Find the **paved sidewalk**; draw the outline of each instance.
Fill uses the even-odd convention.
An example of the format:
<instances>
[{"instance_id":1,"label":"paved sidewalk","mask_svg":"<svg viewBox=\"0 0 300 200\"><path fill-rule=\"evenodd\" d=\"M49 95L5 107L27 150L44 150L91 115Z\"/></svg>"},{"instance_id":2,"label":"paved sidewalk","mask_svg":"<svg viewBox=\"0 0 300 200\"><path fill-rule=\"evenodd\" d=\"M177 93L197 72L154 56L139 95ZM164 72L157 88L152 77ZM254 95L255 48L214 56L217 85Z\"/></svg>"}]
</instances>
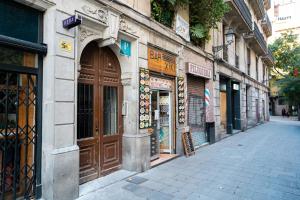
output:
<instances>
[{"instance_id":1,"label":"paved sidewalk","mask_svg":"<svg viewBox=\"0 0 300 200\"><path fill-rule=\"evenodd\" d=\"M259 126L225 139L217 143L202 148L197 151L196 155L188 158L182 157L142 173L132 176L132 178L118 181L105 187L80 197L80 200L88 200L92 199L103 200L128 200L151 199L156 200L179 199L181 200L186 199L195 200L199 199L210 200L300 200L300 122L275 120Z\"/></svg>"}]
</instances>

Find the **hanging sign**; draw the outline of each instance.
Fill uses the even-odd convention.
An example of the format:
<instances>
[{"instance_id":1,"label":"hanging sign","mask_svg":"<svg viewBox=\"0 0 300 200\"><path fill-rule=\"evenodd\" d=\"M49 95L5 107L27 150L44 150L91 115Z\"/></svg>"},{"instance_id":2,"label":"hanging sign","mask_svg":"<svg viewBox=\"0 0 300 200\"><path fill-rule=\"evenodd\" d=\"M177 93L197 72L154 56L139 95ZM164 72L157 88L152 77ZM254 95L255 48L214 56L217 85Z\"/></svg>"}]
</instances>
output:
<instances>
[{"instance_id":1,"label":"hanging sign","mask_svg":"<svg viewBox=\"0 0 300 200\"><path fill-rule=\"evenodd\" d=\"M176 21L176 33L187 41L190 41L189 24L189 23L184 20L181 16L177 14Z\"/></svg>"},{"instance_id":2,"label":"hanging sign","mask_svg":"<svg viewBox=\"0 0 300 200\"><path fill-rule=\"evenodd\" d=\"M154 47L148 47L148 67L150 70L165 74L173 76L176 76L176 56L173 55L167 52L153 48Z\"/></svg>"},{"instance_id":3,"label":"hanging sign","mask_svg":"<svg viewBox=\"0 0 300 200\"><path fill-rule=\"evenodd\" d=\"M76 16L74 15L64 20L63 21L63 27L66 29L70 29L81 24L82 20L83 19L79 16Z\"/></svg>"},{"instance_id":4,"label":"hanging sign","mask_svg":"<svg viewBox=\"0 0 300 200\"><path fill-rule=\"evenodd\" d=\"M130 57L131 55L131 42L125 40L121 40L120 45L121 47L120 52L122 55Z\"/></svg>"}]
</instances>

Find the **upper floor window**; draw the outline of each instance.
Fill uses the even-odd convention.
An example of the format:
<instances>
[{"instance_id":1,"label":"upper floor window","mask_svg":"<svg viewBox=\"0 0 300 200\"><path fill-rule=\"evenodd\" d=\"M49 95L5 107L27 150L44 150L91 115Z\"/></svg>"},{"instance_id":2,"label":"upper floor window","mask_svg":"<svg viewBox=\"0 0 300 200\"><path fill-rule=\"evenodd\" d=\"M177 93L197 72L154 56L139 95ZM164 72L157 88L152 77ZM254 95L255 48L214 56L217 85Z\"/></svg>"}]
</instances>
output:
<instances>
[{"instance_id":1,"label":"upper floor window","mask_svg":"<svg viewBox=\"0 0 300 200\"><path fill-rule=\"evenodd\" d=\"M154 19L162 24L171 28L175 15L175 11L174 7L171 3L170 1L164 0L151 0L151 15Z\"/></svg>"},{"instance_id":2,"label":"upper floor window","mask_svg":"<svg viewBox=\"0 0 300 200\"><path fill-rule=\"evenodd\" d=\"M255 62L256 66L256 80L260 79L259 78L258 73L258 57L256 57L256 64Z\"/></svg>"},{"instance_id":3,"label":"upper floor window","mask_svg":"<svg viewBox=\"0 0 300 200\"><path fill-rule=\"evenodd\" d=\"M41 32L40 30L42 27L41 23L42 21L42 13L32 8L10 1L0 1L0 15L1 23L0 30L0 34L3 35L31 42L38 43L40 42L41 38L39 33Z\"/></svg>"},{"instance_id":4,"label":"upper floor window","mask_svg":"<svg viewBox=\"0 0 300 200\"><path fill-rule=\"evenodd\" d=\"M247 74L250 75L250 71L251 61L251 53L249 48L247 48Z\"/></svg>"}]
</instances>

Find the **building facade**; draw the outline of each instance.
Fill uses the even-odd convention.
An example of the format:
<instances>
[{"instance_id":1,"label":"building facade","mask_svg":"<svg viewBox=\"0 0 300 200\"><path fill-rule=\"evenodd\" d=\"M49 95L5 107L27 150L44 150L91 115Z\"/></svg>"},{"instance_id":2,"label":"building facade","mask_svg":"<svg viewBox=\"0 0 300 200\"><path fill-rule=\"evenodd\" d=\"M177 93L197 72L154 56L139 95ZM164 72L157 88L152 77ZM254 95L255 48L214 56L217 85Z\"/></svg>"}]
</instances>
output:
<instances>
[{"instance_id":1,"label":"building facade","mask_svg":"<svg viewBox=\"0 0 300 200\"><path fill-rule=\"evenodd\" d=\"M266 19L269 1L226 1L232 8L217 29L211 31L212 39L202 48L194 46L189 40L188 26L189 16L187 8L181 8L176 12L173 26L169 28L151 19L151 7L150 0L139 1L127 0L112 1L106 0L97 0L93 1L79 0L70 1L66 0L19 0L10 2L0 1L1 19L6 26L0 29L0 73L1 79L0 98L1 183L0 198L33 197L47 199L76 199L79 194L79 185L108 174L119 169L141 172L151 168L155 162L183 155L182 133L191 132L195 146L198 147L221 139L235 130L243 130L258 123L268 120L268 66L272 65L272 59L266 47L266 39L270 34L270 25Z\"/></svg>"},{"instance_id":2,"label":"building facade","mask_svg":"<svg viewBox=\"0 0 300 200\"><path fill-rule=\"evenodd\" d=\"M225 16L223 22L219 26L218 30L214 30L213 35L214 47L214 54L216 55L215 76L215 99L216 137L220 139L233 132L246 129L269 119L268 105L269 87L269 72L268 68L273 65L273 58L267 47L267 39L272 33L272 27L266 11L270 8L270 1L254 0L256 1L233 0L224 1L229 5L231 9Z\"/></svg>"}]
</instances>

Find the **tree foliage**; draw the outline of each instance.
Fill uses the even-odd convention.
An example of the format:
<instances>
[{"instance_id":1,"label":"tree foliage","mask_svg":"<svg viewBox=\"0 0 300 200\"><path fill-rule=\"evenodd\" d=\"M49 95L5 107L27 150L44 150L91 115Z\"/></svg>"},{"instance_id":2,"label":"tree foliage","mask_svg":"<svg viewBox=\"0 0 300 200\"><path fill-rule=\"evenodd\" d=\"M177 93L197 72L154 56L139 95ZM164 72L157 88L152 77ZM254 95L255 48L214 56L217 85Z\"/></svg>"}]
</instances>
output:
<instances>
[{"instance_id":1,"label":"tree foliage","mask_svg":"<svg viewBox=\"0 0 300 200\"><path fill-rule=\"evenodd\" d=\"M215 28L217 28L217 23L221 21L225 13L229 11L229 6L222 0L190 0L190 22L191 38L193 42L197 45L201 44L202 41L210 39L209 37L209 33L210 29Z\"/></svg>"},{"instance_id":2,"label":"tree foliage","mask_svg":"<svg viewBox=\"0 0 300 200\"><path fill-rule=\"evenodd\" d=\"M159 22L169 27L172 27L172 24L176 10L179 6L184 6L188 5L189 0L151 0L151 14L154 19Z\"/></svg>"},{"instance_id":3,"label":"tree foliage","mask_svg":"<svg viewBox=\"0 0 300 200\"><path fill-rule=\"evenodd\" d=\"M292 32L288 32L282 34L280 38L276 39L269 47L271 50L275 59L275 64L272 69L271 74L274 80L275 86L279 86L279 96L285 96L288 101L291 105L300 105L300 78L298 74L298 76L294 76L295 69L296 70L300 71L300 45L297 41L298 35L292 33Z\"/></svg>"}]
</instances>

